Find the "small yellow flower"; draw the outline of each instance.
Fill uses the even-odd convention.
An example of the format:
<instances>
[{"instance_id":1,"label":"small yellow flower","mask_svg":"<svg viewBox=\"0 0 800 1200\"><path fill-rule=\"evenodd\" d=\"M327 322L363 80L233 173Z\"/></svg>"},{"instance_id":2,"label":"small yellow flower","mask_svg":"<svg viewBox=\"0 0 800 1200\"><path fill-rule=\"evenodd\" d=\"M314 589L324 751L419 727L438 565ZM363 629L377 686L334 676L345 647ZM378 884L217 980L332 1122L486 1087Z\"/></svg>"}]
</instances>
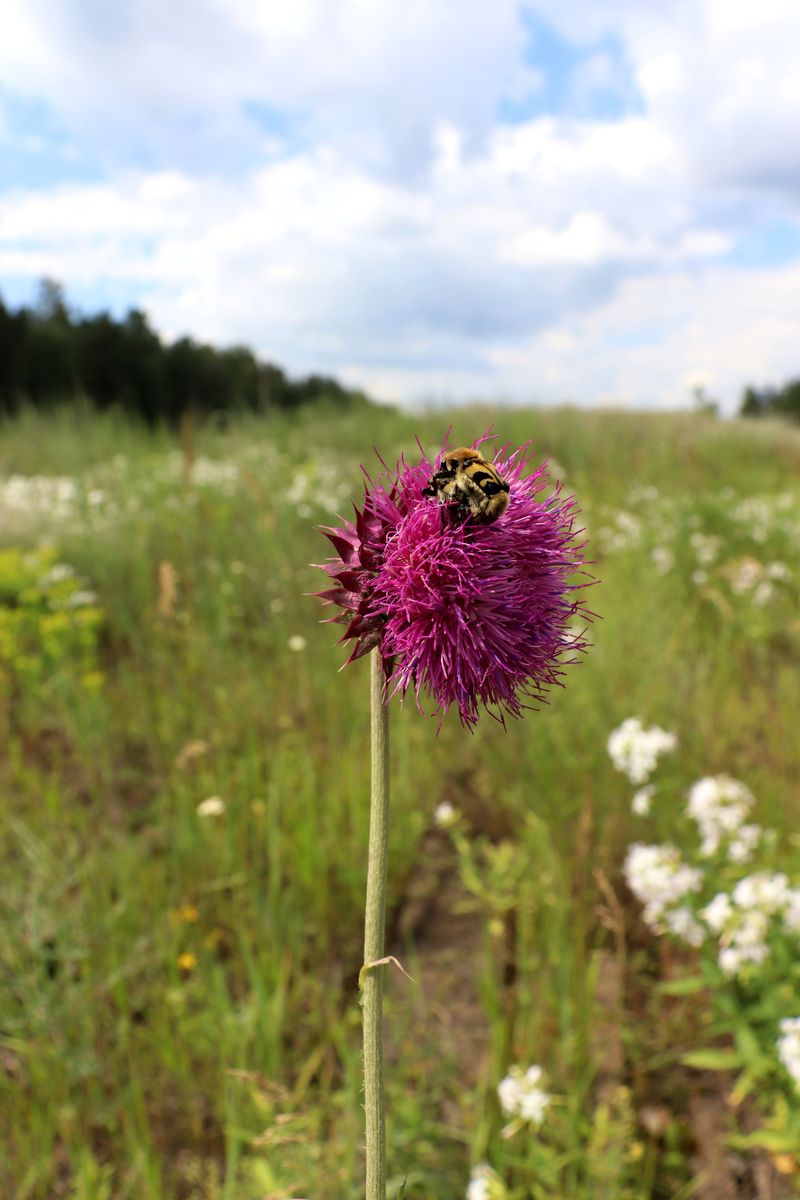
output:
<instances>
[{"instance_id":1,"label":"small yellow flower","mask_svg":"<svg viewBox=\"0 0 800 1200\"><path fill-rule=\"evenodd\" d=\"M798 1165L797 1161L793 1155L788 1153L772 1154L772 1161L775 1168L780 1174L787 1175L791 1175L796 1173L798 1169Z\"/></svg>"},{"instance_id":2,"label":"small yellow flower","mask_svg":"<svg viewBox=\"0 0 800 1200\"><path fill-rule=\"evenodd\" d=\"M197 957L191 952L185 951L178 956L177 963L180 970L187 973L191 972L197 966Z\"/></svg>"},{"instance_id":3,"label":"small yellow flower","mask_svg":"<svg viewBox=\"0 0 800 1200\"><path fill-rule=\"evenodd\" d=\"M182 902L176 909L172 910L171 915L173 921L180 924L185 923L195 923L199 918L199 911L195 906L187 902Z\"/></svg>"}]
</instances>

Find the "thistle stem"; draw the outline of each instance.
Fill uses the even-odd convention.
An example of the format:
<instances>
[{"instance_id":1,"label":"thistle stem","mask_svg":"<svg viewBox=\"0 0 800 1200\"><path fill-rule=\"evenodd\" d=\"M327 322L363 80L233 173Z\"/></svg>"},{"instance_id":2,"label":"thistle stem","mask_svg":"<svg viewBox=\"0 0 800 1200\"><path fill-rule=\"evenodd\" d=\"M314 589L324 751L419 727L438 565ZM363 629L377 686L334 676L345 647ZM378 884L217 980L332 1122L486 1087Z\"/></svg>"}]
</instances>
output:
<instances>
[{"instance_id":1,"label":"thistle stem","mask_svg":"<svg viewBox=\"0 0 800 1200\"><path fill-rule=\"evenodd\" d=\"M388 708L384 700L384 676L381 656L377 648L371 655L371 795L364 951L364 964L360 976L363 1030L366 1136L366 1200L386 1200L386 1145L382 1013L384 964L377 965L384 955L389 806L389 774L388 751L389 741Z\"/></svg>"}]
</instances>

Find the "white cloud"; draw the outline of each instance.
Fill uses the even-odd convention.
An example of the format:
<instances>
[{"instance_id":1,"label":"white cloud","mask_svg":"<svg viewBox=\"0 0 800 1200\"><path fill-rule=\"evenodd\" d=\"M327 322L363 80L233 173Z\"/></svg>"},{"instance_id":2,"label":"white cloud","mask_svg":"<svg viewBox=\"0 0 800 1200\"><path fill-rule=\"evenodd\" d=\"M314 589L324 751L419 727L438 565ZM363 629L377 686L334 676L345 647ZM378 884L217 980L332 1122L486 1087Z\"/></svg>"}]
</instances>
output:
<instances>
[{"instance_id":1,"label":"white cloud","mask_svg":"<svg viewBox=\"0 0 800 1200\"><path fill-rule=\"evenodd\" d=\"M297 0L289 4L268 0L184 0L165 6L154 0L137 0L136 4L109 5L103 0L12 0L0 47L0 78L21 93L44 97L62 122L106 161L118 162L131 153L150 162L191 164L208 172L274 141L275 130L260 143L252 106L260 106L267 125L276 113L279 141L286 121L290 137L335 145L352 160L382 172L413 174L429 160L431 130L436 121L451 121L478 142L490 130L498 101L505 95L518 96L537 90L541 76L523 62L524 29L514 0L499 0L490 7L477 0L463 0L456 15L446 3L401 3L397 0Z\"/></svg>"},{"instance_id":2,"label":"white cloud","mask_svg":"<svg viewBox=\"0 0 800 1200\"><path fill-rule=\"evenodd\" d=\"M495 357L498 375L506 380L508 394L526 393L533 397L658 406L684 405L698 379L730 412L738 401L743 381L761 383L797 372L796 306L800 288L800 262L785 267L749 271L715 266L692 272L684 270L624 281L611 299L587 313L565 320L556 332L544 331L507 355L500 351Z\"/></svg>"},{"instance_id":3,"label":"white cloud","mask_svg":"<svg viewBox=\"0 0 800 1200\"><path fill-rule=\"evenodd\" d=\"M612 35L622 39L650 123L679 144L698 184L710 187L770 187L785 194L795 213L800 212L800 137L800 81L796 49L800 41L800 8L795 0L704 0L700 3L670 0L654 5L632 0L575 0L566 6L559 0L536 0L534 7L567 36L576 40Z\"/></svg>"}]
</instances>

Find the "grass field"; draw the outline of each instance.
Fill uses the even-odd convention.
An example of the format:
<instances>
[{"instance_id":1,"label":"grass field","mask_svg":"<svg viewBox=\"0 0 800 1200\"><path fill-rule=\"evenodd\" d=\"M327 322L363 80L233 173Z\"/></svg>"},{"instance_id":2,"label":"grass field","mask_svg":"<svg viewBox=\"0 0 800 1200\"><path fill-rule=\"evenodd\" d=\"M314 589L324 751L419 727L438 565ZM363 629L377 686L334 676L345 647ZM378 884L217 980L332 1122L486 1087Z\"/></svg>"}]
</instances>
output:
<instances>
[{"instance_id":1,"label":"grass field","mask_svg":"<svg viewBox=\"0 0 800 1200\"><path fill-rule=\"evenodd\" d=\"M0 1196L23 1200L290 1200L356 1200L363 1170L358 1002L367 829L368 664L337 671L344 657L311 592L325 583L312 567L329 553L316 527L348 512L375 444L387 460L439 445L452 418L452 445L472 441L492 420L502 440L534 442L582 506L598 585L586 597L596 614L589 653L546 707L504 730L488 717L469 735L451 713L441 733L410 704L392 711L391 947L413 977L387 976L390 1195L452 1200L464 1196L473 1166L487 1161L497 1173L481 1196L584 1198L707 1196L727 1168L723 1139L771 1123L784 1139L739 1145L741 1196L795 1195L797 1094L774 1064L730 1102L738 1070L710 1071L731 1041L712 994L674 982L697 973L692 950L647 932L621 875L628 844L657 837L682 844L684 792L699 777L725 773L745 782L756 796L755 819L777 832L773 858L791 875L800 873L800 610L800 432L777 424L724 422L693 416L559 410L472 410L411 416L381 409L348 417L323 410L195 430L192 465L168 432L147 433L110 415L24 413L0 428L0 704L2 812L0 967ZM630 715L678 735L662 777L673 804L651 819L631 814L633 788L607 757L608 734ZM553 1100L540 1130L508 1130L495 1089L512 1064L542 1064ZM461 814L449 830L433 819L443 801ZM731 1005L743 1012L742 990L731 981ZM754 1191L766 1170L778 1191Z\"/></svg>"}]
</instances>

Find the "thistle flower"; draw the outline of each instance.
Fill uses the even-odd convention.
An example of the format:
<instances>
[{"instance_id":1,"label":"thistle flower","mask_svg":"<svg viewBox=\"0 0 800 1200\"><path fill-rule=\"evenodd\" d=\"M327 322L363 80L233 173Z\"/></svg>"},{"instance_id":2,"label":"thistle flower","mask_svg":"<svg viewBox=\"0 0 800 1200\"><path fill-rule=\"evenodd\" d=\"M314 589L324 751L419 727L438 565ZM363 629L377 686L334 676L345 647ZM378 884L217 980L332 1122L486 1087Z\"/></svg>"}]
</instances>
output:
<instances>
[{"instance_id":1,"label":"thistle flower","mask_svg":"<svg viewBox=\"0 0 800 1200\"><path fill-rule=\"evenodd\" d=\"M423 494L442 457L410 466L404 460L367 483L363 505L351 523L323 530L340 557L321 564L334 585L317 595L343 611L330 619L347 625L341 641L354 643L348 663L377 647L382 658L388 695L413 693L420 711L428 697L440 715L456 704L461 721L470 728L477 722L481 705L502 721L505 715L520 716L528 701L542 701L548 687L561 682L563 670L587 644L566 626L576 615L585 621L591 616L574 595L584 561L574 528L575 501L550 488L545 465L526 475L528 445L512 452L504 446L493 463L510 487L510 502L504 514L492 524L478 524Z\"/></svg>"}]
</instances>

